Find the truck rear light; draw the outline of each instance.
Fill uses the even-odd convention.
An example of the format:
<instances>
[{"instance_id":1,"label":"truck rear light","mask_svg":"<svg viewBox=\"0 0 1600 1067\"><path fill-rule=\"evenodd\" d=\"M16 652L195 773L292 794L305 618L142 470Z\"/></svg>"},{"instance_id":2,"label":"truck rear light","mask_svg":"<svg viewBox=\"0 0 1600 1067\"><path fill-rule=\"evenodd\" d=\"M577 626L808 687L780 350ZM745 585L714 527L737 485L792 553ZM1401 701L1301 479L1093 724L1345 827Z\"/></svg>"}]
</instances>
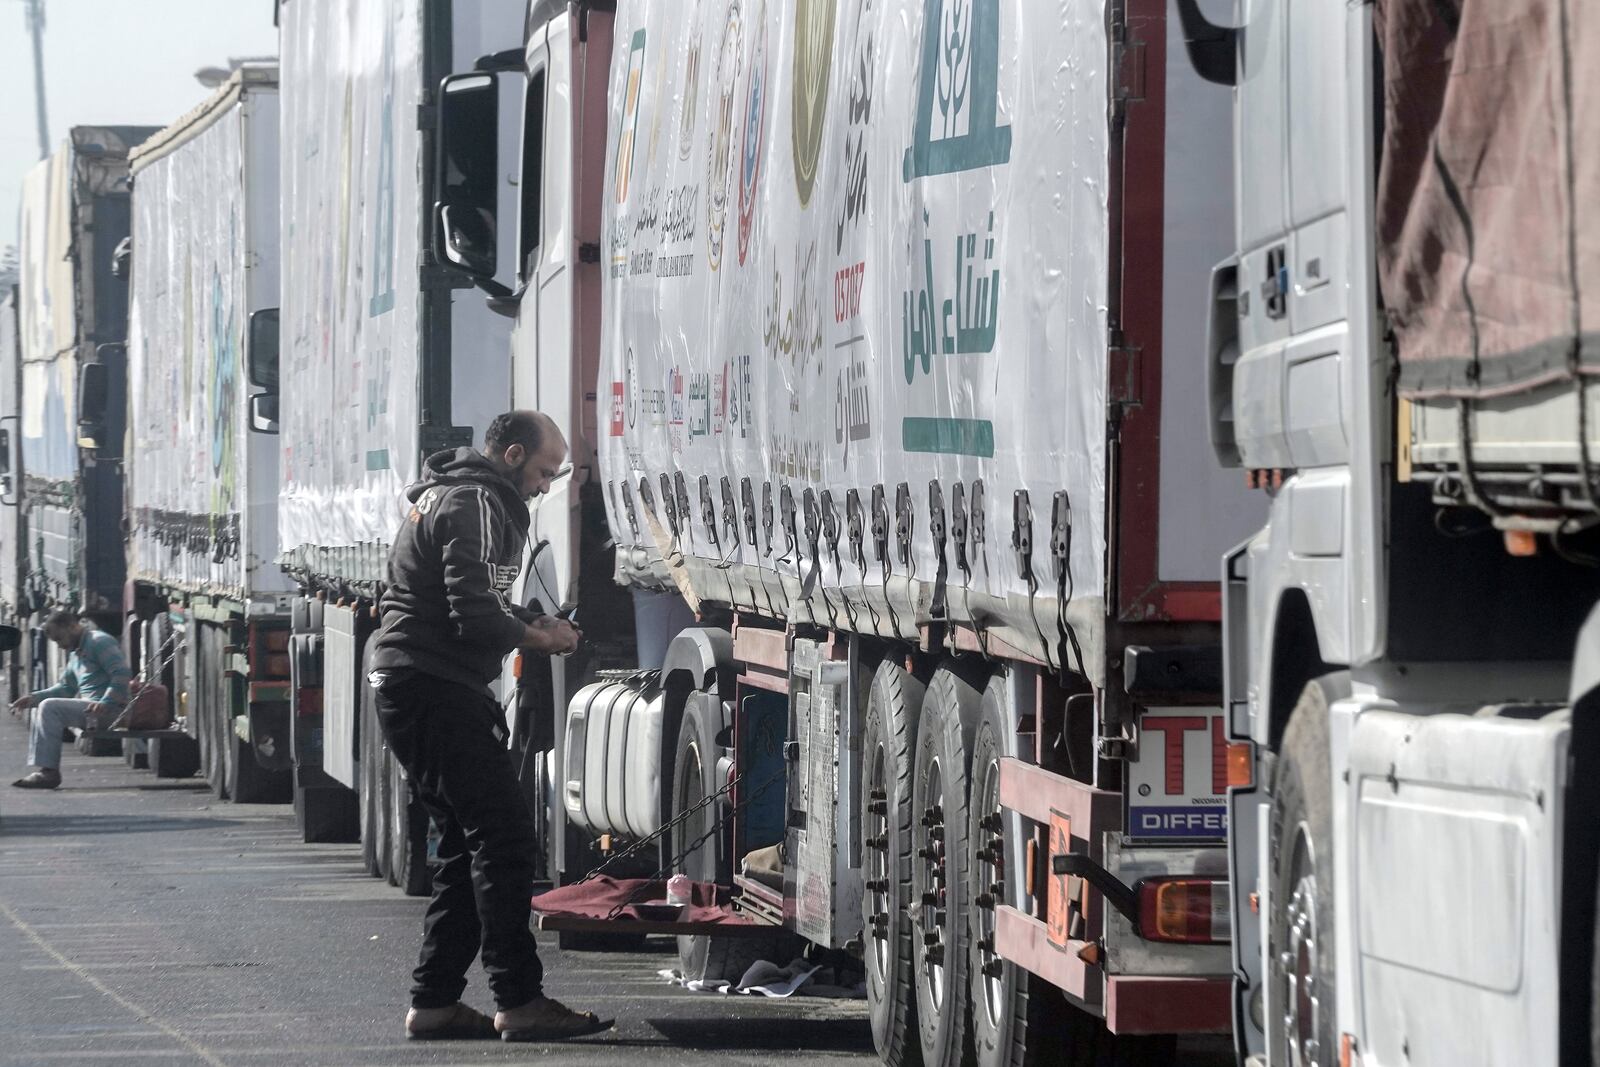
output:
<instances>
[{"instance_id":1,"label":"truck rear light","mask_svg":"<svg viewBox=\"0 0 1600 1067\"><path fill-rule=\"evenodd\" d=\"M1227 772L1227 785L1232 788L1247 788L1253 785L1253 745L1248 742L1235 742L1228 745L1226 754Z\"/></svg>"},{"instance_id":2,"label":"truck rear light","mask_svg":"<svg viewBox=\"0 0 1600 1067\"><path fill-rule=\"evenodd\" d=\"M1204 944L1231 942L1231 898L1227 881L1205 879L1153 878L1142 880L1137 887L1140 936L1155 941Z\"/></svg>"},{"instance_id":3,"label":"truck rear light","mask_svg":"<svg viewBox=\"0 0 1600 1067\"><path fill-rule=\"evenodd\" d=\"M1354 1035L1347 1033L1341 1034L1339 1062L1340 1067L1362 1067L1362 1062Z\"/></svg>"},{"instance_id":4,"label":"truck rear light","mask_svg":"<svg viewBox=\"0 0 1600 1067\"><path fill-rule=\"evenodd\" d=\"M514 654L512 662L512 674L514 679L520 682L523 676L524 658L522 651L519 650Z\"/></svg>"}]
</instances>

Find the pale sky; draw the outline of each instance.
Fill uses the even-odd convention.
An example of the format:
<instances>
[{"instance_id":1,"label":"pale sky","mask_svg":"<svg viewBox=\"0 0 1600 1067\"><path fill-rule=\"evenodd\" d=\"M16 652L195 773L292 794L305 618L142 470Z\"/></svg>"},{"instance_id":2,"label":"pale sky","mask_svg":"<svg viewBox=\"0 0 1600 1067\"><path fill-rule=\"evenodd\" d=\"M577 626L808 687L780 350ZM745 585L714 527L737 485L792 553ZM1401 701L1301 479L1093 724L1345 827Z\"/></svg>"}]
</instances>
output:
<instances>
[{"instance_id":1,"label":"pale sky","mask_svg":"<svg viewBox=\"0 0 1600 1067\"><path fill-rule=\"evenodd\" d=\"M50 144L53 152L72 125L167 125L210 94L192 75L204 66L226 67L228 57L276 56L278 50L272 0L45 0L46 21L44 51ZM0 133L0 248L15 242L22 178L38 158L32 49L23 0L0 0Z\"/></svg>"}]
</instances>

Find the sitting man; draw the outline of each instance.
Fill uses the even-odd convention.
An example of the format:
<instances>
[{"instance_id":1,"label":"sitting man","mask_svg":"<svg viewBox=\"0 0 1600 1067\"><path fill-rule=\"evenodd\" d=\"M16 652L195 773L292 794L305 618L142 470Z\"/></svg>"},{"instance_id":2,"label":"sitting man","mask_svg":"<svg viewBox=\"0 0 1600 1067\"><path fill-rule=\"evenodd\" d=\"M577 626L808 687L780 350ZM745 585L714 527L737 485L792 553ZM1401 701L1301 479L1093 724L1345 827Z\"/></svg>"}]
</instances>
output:
<instances>
[{"instance_id":1,"label":"sitting man","mask_svg":"<svg viewBox=\"0 0 1600 1067\"><path fill-rule=\"evenodd\" d=\"M89 729L108 724L115 719L128 700L131 672L118 640L105 632L87 627L76 613L63 611L53 614L44 626L46 636L70 654L66 669L57 685L17 699L11 706L12 713L35 707L31 725L29 763L38 769L13 783L18 788L55 789L62 783L59 768L64 729L68 728Z\"/></svg>"}]
</instances>

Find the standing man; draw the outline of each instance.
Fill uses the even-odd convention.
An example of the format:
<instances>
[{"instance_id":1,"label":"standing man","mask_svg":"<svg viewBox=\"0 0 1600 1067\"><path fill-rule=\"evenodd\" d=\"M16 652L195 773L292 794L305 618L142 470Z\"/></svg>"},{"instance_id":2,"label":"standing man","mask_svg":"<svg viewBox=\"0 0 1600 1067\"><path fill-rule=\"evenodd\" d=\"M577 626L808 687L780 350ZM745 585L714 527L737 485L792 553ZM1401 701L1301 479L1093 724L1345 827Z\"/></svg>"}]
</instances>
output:
<instances>
[{"instance_id":1,"label":"standing man","mask_svg":"<svg viewBox=\"0 0 1600 1067\"><path fill-rule=\"evenodd\" d=\"M421 480L406 491L413 505L395 538L372 660L377 709L383 733L440 830L439 857L405 1029L413 1039L501 1038L510 1041L556 1040L596 1033L613 1025L587 1012L574 1012L542 993L543 972L530 926L536 836L506 745L502 709L490 691L506 655L518 647L559 655L575 650L580 634L570 623L528 613L506 597L520 570L530 524L526 501L545 492L562 467L567 445L555 423L536 411L514 411L498 416L488 428L482 454L466 447L428 457ZM484 969L499 1010L492 1019L460 1002L467 972L481 946Z\"/></svg>"},{"instance_id":2,"label":"standing man","mask_svg":"<svg viewBox=\"0 0 1600 1067\"><path fill-rule=\"evenodd\" d=\"M105 632L87 627L76 613L61 610L50 617L43 628L48 639L70 653L67 666L58 684L18 699L11 705L12 715L33 707L28 760L37 770L12 783L16 788L55 789L61 784L59 765L65 728L86 729L113 721L128 701L131 672L118 640Z\"/></svg>"}]
</instances>

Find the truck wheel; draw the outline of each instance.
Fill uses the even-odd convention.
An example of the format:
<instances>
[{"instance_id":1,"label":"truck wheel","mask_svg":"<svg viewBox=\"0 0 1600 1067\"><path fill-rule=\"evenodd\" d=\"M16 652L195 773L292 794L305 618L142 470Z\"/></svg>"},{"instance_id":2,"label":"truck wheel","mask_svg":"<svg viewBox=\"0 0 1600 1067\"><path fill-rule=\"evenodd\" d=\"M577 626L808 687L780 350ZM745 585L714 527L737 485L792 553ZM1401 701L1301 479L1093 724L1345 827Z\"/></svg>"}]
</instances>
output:
<instances>
[{"instance_id":1,"label":"truck wheel","mask_svg":"<svg viewBox=\"0 0 1600 1067\"><path fill-rule=\"evenodd\" d=\"M389 775L390 816L389 837L390 848L389 881L409 896L427 896L432 889L428 862L428 834L429 818L426 810L416 798L400 763L391 752L386 752Z\"/></svg>"},{"instance_id":2,"label":"truck wheel","mask_svg":"<svg viewBox=\"0 0 1600 1067\"><path fill-rule=\"evenodd\" d=\"M358 783L359 803L361 815L361 856L364 869L373 877L384 877L388 851L387 836L388 822L382 807L382 798L386 788L382 766L383 746L369 685L360 685L360 724Z\"/></svg>"},{"instance_id":3,"label":"truck wheel","mask_svg":"<svg viewBox=\"0 0 1600 1067\"><path fill-rule=\"evenodd\" d=\"M1338 672L1307 684L1287 724L1273 776L1271 906L1268 954L1274 1002L1279 1008L1268 1021L1273 1060L1310 1067L1330 1067L1339 1059L1335 1039L1334 906L1328 711L1330 704L1349 692L1349 675Z\"/></svg>"},{"instance_id":4,"label":"truck wheel","mask_svg":"<svg viewBox=\"0 0 1600 1067\"><path fill-rule=\"evenodd\" d=\"M779 936L769 937L717 937L706 935L678 936L679 969L687 980L738 982L752 963L777 955ZM695 713L693 696L680 725L672 783L672 815L674 819L713 791L717 750L709 724ZM716 882L720 875L718 858L720 827L714 833L720 800L700 810L671 833L672 854L681 858L678 869L693 881Z\"/></svg>"},{"instance_id":5,"label":"truck wheel","mask_svg":"<svg viewBox=\"0 0 1600 1067\"><path fill-rule=\"evenodd\" d=\"M912 788L915 738L926 687L900 666L886 661L878 666L871 684L862 735L862 764L865 776L861 820L863 879L864 962L868 1005L874 1045L884 1063L896 1067L912 1067L921 1061L921 1044L913 1035L917 1033L912 952L912 929L906 910L912 898Z\"/></svg>"},{"instance_id":6,"label":"truck wheel","mask_svg":"<svg viewBox=\"0 0 1600 1067\"><path fill-rule=\"evenodd\" d=\"M1021 845L999 803L999 760L1006 750L1006 680L998 675L988 684L982 699L982 714L973 744L968 840L971 856L969 871L970 927L969 934L973 1040L979 1067L1023 1067L1064 1061L1063 1051L1051 1041L1057 1028L1049 1017L1066 1006L1048 995L1053 990L995 952L997 905L1007 902L1022 878Z\"/></svg>"},{"instance_id":7,"label":"truck wheel","mask_svg":"<svg viewBox=\"0 0 1600 1067\"><path fill-rule=\"evenodd\" d=\"M947 666L936 671L921 709L914 764L912 846L912 899L907 910L912 928L912 961L915 969L916 1013L923 1061L931 1067L947 1067L974 1062L967 966L970 865L968 799L972 744L981 709L979 692Z\"/></svg>"},{"instance_id":8,"label":"truck wheel","mask_svg":"<svg viewBox=\"0 0 1600 1067\"><path fill-rule=\"evenodd\" d=\"M223 773L224 787L227 798L240 803L239 779L241 759L241 741L236 732L237 723L225 706L219 717L219 730L216 743L220 750Z\"/></svg>"},{"instance_id":9,"label":"truck wheel","mask_svg":"<svg viewBox=\"0 0 1600 1067\"><path fill-rule=\"evenodd\" d=\"M226 737L222 731L223 718L220 706L220 693L213 691L207 693L207 704L203 713L206 718L204 725L210 740L210 753L207 768L207 775L214 797L221 801L229 798L224 748Z\"/></svg>"},{"instance_id":10,"label":"truck wheel","mask_svg":"<svg viewBox=\"0 0 1600 1067\"><path fill-rule=\"evenodd\" d=\"M281 804L292 803L292 770L270 770L259 765L252 743L234 735L231 745L233 770L230 792L235 802L255 804Z\"/></svg>"}]
</instances>

